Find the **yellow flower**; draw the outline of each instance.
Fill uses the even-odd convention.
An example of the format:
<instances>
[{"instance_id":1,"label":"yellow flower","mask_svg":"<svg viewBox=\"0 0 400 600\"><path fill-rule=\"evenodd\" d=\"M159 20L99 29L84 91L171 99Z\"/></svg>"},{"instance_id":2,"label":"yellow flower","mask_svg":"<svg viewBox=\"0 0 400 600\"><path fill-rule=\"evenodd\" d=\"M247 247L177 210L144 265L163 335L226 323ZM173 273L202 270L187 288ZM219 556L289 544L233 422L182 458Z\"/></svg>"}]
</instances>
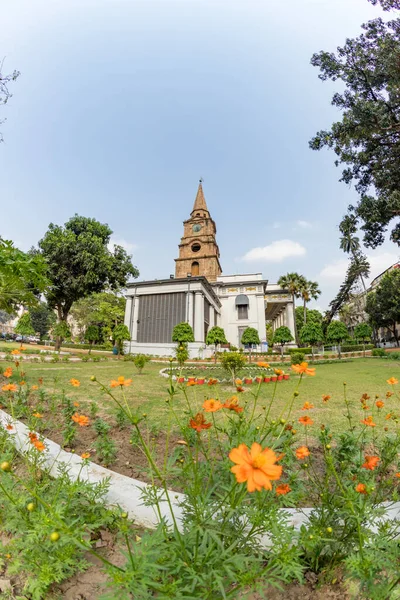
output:
<instances>
[{"instance_id":1,"label":"yellow flower","mask_svg":"<svg viewBox=\"0 0 400 600\"><path fill-rule=\"evenodd\" d=\"M394 385L398 384L398 379L394 378L396 377L392 377L388 379L387 382L390 385Z\"/></svg>"}]
</instances>

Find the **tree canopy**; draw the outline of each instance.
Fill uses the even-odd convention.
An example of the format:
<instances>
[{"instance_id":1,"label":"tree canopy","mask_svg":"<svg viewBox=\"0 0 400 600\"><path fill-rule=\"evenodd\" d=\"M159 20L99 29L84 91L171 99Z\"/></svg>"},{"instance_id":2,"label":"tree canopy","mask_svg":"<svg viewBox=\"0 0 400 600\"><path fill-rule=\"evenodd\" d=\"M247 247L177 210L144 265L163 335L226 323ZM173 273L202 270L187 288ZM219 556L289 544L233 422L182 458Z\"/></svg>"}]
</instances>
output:
<instances>
[{"instance_id":1,"label":"tree canopy","mask_svg":"<svg viewBox=\"0 0 400 600\"><path fill-rule=\"evenodd\" d=\"M49 331L54 325L56 321L56 316L53 310L49 308L47 304L41 301L37 306L30 308L29 312L31 319L33 327L36 333L39 333L41 338L43 338L47 335Z\"/></svg>"},{"instance_id":2,"label":"tree canopy","mask_svg":"<svg viewBox=\"0 0 400 600\"><path fill-rule=\"evenodd\" d=\"M366 341L370 339L371 339L372 333L372 327L367 323L358 323L354 329L354 337L358 340Z\"/></svg>"},{"instance_id":3,"label":"tree canopy","mask_svg":"<svg viewBox=\"0 0 400 600\"><path fill-rule=\"evenodd\" d=\"M214 326L208 331L206 339L206 344L209 345L213 344L215 345L222 344L226 344L228 343L225 335L224 329L218 326Z\"/></svg>"},{"instance_id":4,"label":"tree canopy","mask_svg":"<svg viewBox=\"0 0 400 600\"><path fill-rule=\"evenodd\" d=\"M295 299L302 297L302 291L306 283L306 278L303 276L295 272L292 272L282 276L278 280L278 285L285 290L286 290L291 294L294 308L295 309ZM295 322L296 341L298 344L297 324ZM296 309L294 311L295 320L296 322Z\"/></svg>"},{"instance_id":5,"label":"tree canopy","mask_svg":"<svg viewBox=\"0 0 400 600\"><path fill-rule=\"evenodd\" d=\"M342 119L334 123L329 130L320 130L310 142L310 147L315 150L327 147L333 149L337 157L334 164L343 166L341 180L347 184L354 183L359 196L357 204L348 208L356 226L360 224L363 231L365 245L374 248L383 243L388 225L400 215L400 171L398 167L400 151L400 76L399 63L400 41L400 19L385 22L380 17L361 26L363 31L359 37L346 40L344 46L338 48L336 53L324 51L314 54L310 62L321 70L319 77L322 81L339 81L340 89L333 95L332 104L343 113ZM371 0L373 4L379 2L384 9L398 8L399 0ZM400 224L396 221L392 227L391 240L400 244Z\"/></svg>"},{"instance_id":6,"label":"tree canopy","mask_svg":"<svg viewBox=\"0 0 400 600\"><path fill-rule=\"evenodd\" d=\"M83 338L85 331L89 325L95 325L99 327L101 332L101 336L104 342L111 337L113 328L119 324L123 323L124 319L126 300L124 296L109 291L105 291L88 296L79 300L72 305L70 313L77 325L81 337Z\"/></svg>"},{"instance_id":7,"label":"tree canopy","mask_svg":"<svg viewBox=\"0 0 400 600\"><path fill-rule=\"evenodd\" d=\"M341 353L340 344L349 337L349 334L347 328L343 322L334 320L330 323L327 329L326 333L326 337L327 341L331 343L338 344L339 354L339 358L341 357Z\"/></svg>"},{"instance_id":8,"label":"tree canopy","mask_svg":"<svg viewBox=\"0 0 400 600\"><path fill-rule=\"evenodd\" d=\"M174 327L172 335L172 341L179 343L184 343L195 342L194 337L193 330L189 323L185 322L181 322Z\"/></svg>"},{"instance_id":9,"label":"tree canopy","mask_svg":"<svg viewBox=\"0 0 400 600\"><path fill-rule=\"evenodd\" d=\"M247 327L243 332L241 340L242 345L256 345L260 344L260 341L258 332L255 328L251 327Z\"/></svg>"},{"instance_id":10,"label":"tree canopy","mask_svg":"<svg viewBox=\"0 0 400 600\"><path fill-rule=\"evenodd\" d=\"M300 336L301 342L305 344L309 344L312 346L321 342L324 340L324 334L321 325L315 322L309 322L304 325L300 331Z\"/></svg>"},{"instance_id":11,"label":"tree canopy","mask_svg":"<svg viewBox=\"0 0 400 600\"><path fill-rule=\"evenodd\" d=\"M294 339L289 328L285 326L280 326L275 330L274 335L274 343L282 345L289 343Z\"/></svg>"},{"instance_id":12,"label":"tree canopy","mask_svg":"<svg viewBox=\"0 0 400 600\"><path fill-rule=\"evenodd\" d=\"M131 337L129 330L127 326L123 324L121 324L116 326L113 332L113 336L117 347L118 349L118 354L121 354L123 350L123 342L126 341L130 341Z\"/></svg>"},{"instance_id":13,"label":"tree canopy","mask_svg":"<svg viewBox=\"0 0 400 600\"><path fill-rule=\"evenodd\" d=\"M315 309L310 309L306 308L306 313L307 317L306 321L307 323L311 322L320 324L321 326L323 319L323 314L319 310ZM299 333L300 332L305 323L304 320L304 308L300 306L295 309L296 311L296 322Z\"/></svg>"},{"instance_id":14,"label":"tree canopy","mask_svg":"<svg viewBox=\"0 0 400 600\"><path fill-rule=\"evenodd\" d=\"M33 327L30 314L26 311L19 319L15 327L14 331L19 334L23 336L31 336L35 335L35 331Z\"/></svg>"},{"instance_id":15,"label":"tree canopy","mask_svg":"<svg viewBox=\"0 0 400 600\"><path fill-rule=\"evenodd\" d=\"M375 291L370 292L367 296L365 311L368 314L373 325L377 327L384 327L391 331L396 341L399 346L399 340L397 332L396 325L400 320L400 270L395 269L385 274L379 284Z\"/></svg>"}]
</instances>

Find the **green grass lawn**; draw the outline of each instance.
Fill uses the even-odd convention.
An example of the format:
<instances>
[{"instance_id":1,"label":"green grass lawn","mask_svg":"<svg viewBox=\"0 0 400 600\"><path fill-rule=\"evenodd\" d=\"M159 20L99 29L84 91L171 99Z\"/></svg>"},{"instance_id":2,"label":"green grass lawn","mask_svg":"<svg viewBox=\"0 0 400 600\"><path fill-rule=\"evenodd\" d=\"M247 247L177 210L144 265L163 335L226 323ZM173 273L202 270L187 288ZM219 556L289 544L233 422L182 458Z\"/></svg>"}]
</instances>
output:
<instances>
[{"instance_id":1,"label":"green grass lawn","mask_svg":"<svg viewBox=\"0 0 400 600\"><path fill-rule=\"evenodd\" d=\"M375 407L375 394L385 401L385 406L381 412L381 420L389 412L398 413L399 400L397 390L400 386L395 386L396 395L386 400L385 393L392 388L385 381L393 376L400 380L400 362L369 358L371 359L357 359L352 362L318 365L315 377L304 377L299 389L300 394L295 401L295 408L291 420L297 421L300 416L308 414L312 417L317 425L323 424L331 426L334 431L339 432L345 424L346 414L343 398L343 383L346 382L346 390L357 425L365 415L378 413ZM103 414L115 408L111 399L101 392L97 384L90 381L91 375L95 375L97 379L106 385L121 375L133 379L132 385L125 389L127 400L131 405L148 414L149 424L161 429L165 429L169 412L165 401L168 397L168 381L158 374L163 365L159 363L149 363L145 368L142 375L138 375L133 363L114 360L101 363L31 363L27 361L21 363L26 374L24 377L30 385L36 384L39 378L43 378L45 387L48 391L65 389L71 398L82 403L81 409L88 407L90 402L97 401ZM214 397L225 399L237 392L232 386L225 384L220 386L210 387L206 385L186 388L193 410L199 410L205 398ZM293 375L289 381L278 382L275 397L271 411L271 418L279 418L292 397L293 391L298 383L298 377ZM263 406L267 406L273 394L274 383L260 385L260 393L257 404L257 410L262 414ZM241 405L251 404L258 385L245 386L245 393L238 394ZM173 402L177 411L187 406L181 386L177 386L179 391ZM371 398L367 403L371 410L362 412L360 398L366 392ZM307 412L300 410L305 401L314 404L315 408ZM72 378L77 378L81 383L79 388L72 387L68 381ZM332 397L327 404L323 404L321 396L328 393ZM1 367L7 367L10 363L1 362ZM387 421L389 428L394 427L394 423Z\"/></svg>"}]
</instances>

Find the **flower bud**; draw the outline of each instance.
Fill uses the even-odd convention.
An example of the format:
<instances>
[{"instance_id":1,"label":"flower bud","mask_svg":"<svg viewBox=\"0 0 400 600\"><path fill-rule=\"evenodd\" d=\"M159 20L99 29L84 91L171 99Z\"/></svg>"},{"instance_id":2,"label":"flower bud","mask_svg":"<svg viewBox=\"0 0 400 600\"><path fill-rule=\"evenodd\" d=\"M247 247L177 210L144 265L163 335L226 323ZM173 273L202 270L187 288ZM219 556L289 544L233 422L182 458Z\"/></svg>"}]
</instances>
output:
<instances>
[{"instance_id":1,"label":"flower bud","mask_svg":"<svg viewBox=\"0 0 400 600\"><path fill-rule=\"evenodd\" d=\"M333 528L331 527L327 527L326 530L328 534L334 533L333 532Z\"/></svg>"}]
</instances>

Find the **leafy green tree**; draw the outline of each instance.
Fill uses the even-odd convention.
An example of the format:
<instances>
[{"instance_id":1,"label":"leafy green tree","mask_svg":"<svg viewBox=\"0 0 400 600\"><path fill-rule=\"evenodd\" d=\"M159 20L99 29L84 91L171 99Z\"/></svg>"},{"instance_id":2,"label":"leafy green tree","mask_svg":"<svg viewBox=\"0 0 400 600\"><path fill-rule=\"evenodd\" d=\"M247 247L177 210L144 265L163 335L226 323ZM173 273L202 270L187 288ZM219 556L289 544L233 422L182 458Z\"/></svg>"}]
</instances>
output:
<instances>
[{"instance_id":1,"label":"leafy green tree","mask_svg":"<svg viewBox=\"0 0 400 600\"><path fill-rule=\"evenodd\" d=\"M341 181L347 184L354 183L360 198L357 204L349 207L349 211L364 232L364 245L374 248L383 243L388 226L395 219L391 234L392 241L400 243L400 224L397 219L400 208L400 171L397 166L400 147L400 105L398 101L400 94L400 81L398 63L400 47L400 19L385 22L380 17L362 25L363 32L358 38L347 39L343 47L338 48L336 53L321 51L312 57L311 63L320 69L319 79L338 81L340 88L333 96L332 104L343 113L342 119L334 123L329 130L319 131L309 144L312 149L319 150L324 147L332 148L336 155L335 163L343 165ZM380 0L381 6L388 10L398 6L397 0Z\"/></svg>"},{"instance_id":2,"label":"leafy green tree","mask_svg":"<svg viewBox=\"0 0 400 600\"><path fill-rule=\"evenodd\" d=\"M370 292L367 296L365 311L368 314L373 325L377 327L385 327L392 333L396 341L397 346L399 346L399 340L396 325L400 320L400 270L394 269L383 276L378 286L374 292Z\"/></svg>"},{"instance_id":3,"label":"leafy green tree","mask_svg":"<svg viewBox=\"0 0 400 600\"><path fill-rule=\"evenodd\" d=\"M300 339L302 343L311 345L312 353L312 359L314 362L314 346L323 341L324 340L324 336L322 328L320 324L313 322L309 322L304 325L300 331Z\"/></svg>"},{"instance_id":4,"label":"leafy green tree","mask_svg":"<svg viewBox=\"0 0 400 600\"><path fill-rule=\"evenodd\" d=\"M285 326L280 326L275 330L274 335L274 342L275 344L279 344L281 347L281 357L283 357L284 345L294 340L294 339L289 328Z\"/></svg>"},{"instance_id":5,"label":"leafy green tree","mask_svg":"<svg viewBox=\"0 0 400 600\"><path fill-rule=\"evenodd\" d=\"M32 325L35 332L40 334L40 339L45 339L48 334L50 329L55 325L56 320L56 316L53 310L49 308L45 302L41 302L36 306L30 308L29 313L31 317Z\"/></svg>"},{"instance_id":6,"label":"leafy green tree","mask_svg":"<svg viewBox=\"0 0 400 600\"><path fill-rule=\"evenodd\" d=\"M252 350L252 346L255 345L259 345L260 343L258 332L255 328L249 327L247 327L242 334L241 343L246 346L247 344L249 347L249 362L251 362Z\"/></svg>"},{"instance_id":7,"label":"leafy green tree","mask_svg":"<svg viewBox=\"0 0 400 600\"><path fill-rule=\"evenodd\" d=\"M327 341L334 344L338 344L338 354L340 360L341 358L341 343L349 337L347 328L343 322L337 321L332 321L329 325L327 329L326 336Z\"/></svg>"},{"instance_id":8,"label":"leafy green tree","mask_svg":"<svg viewBox=\"0 0 400 600\"><path fill-rule=\"evenodd\" d=\"M267 322L266 325L266 338L268 345L268 347L272 347L273 343L273 327L272 322Z\"/></svg>"},{"instance_id":9,"label":"leafy green tree","mask_svg":"<svg viewBox=\"0 0 400 600\"><path fill-rule=\"evenodd\" d=\"M85 340L87 340L90 344L89 355L91 352L93 343L98 342L100 338L100 334L99 327L95 325L89 325L86 330L85 335Z\"/></svg>"},{"instance_id":10,"label":"leafy green tree","mask_svg":"<svg viewBox=\"0 0 400 600\"><path fill-rule=\"evenodd\" d=\"M238 352L224 352L221 360L221 364L224 370L228 372L232 378L232 384L236 386L236 380L238 376L242 370L246 362L246 357L242 354Z\"/></svg>"},{"instance_id":11,"label":"leafy green tree","mask_svg":"<svg viewBox=\"0 0 400 600\"><path fill-rule=\"evenodd\" d=\"M326 328L332 320L339 312L343 306L350 301L357 291L356 289L357 283L361 276L368 277L370 268L368 261L364 257L360 256L356 261L352 260L351 261L347 270L344 282L341 285L338 293L334 299L329 303L329 309L326 313L324 320Z\"/></svg>"},{"instance_id":12,"label":"leafy green tree","mask_svg":"<svg viewBox=\"0 0 400 600\"><path fill-rule=\"evenodd\" d=\"M143 354L138 354L134 356L133 362L135 366L138 370L139 375L143 373L142 372L147 362L151 359L147 356Z\"/></svg>"},{"instance_id":13,"label":"leafy green tree","mask_svg":"<svg viewBox=\"0 0 400 600\"><path fill-rule=\"evenodd\" d=\"M193 330L189 323L185 322L181 322L174 327L172 335L172 342L184 343L195 342L194 337Z\"/></svg>"},{"instance_id":14,"label":"leafy green tree","mask_svg":"<svg viewBox=\"0 0 400 600\"><path fill-rule=\"evenodd\" d=\"M358 340L362 340L363 344L363 355L365 358L365 342L371 339L372 333L372 328L369 324L364 322L365 323L360 323L355 327L354 332L354 337Z\"/></svg>"},{"instance_id":15,"label":"leafy green tree","mask_svg":"<svg viewBox=\"0 0 400 600\"><path fill-rule=\"evenodd\" d=\"M66 339L71 339L71 331L69 326L66 321L61 321L56 323L52 330L52 334L55 339L60 342L55 344L55 349L60 353L62 342Z\"/></svg>"},{"instance_id":16,"label":"leafy green tree","mask_svg":"<svg viewBox=\"0 0 400 600\"><path fill-rule=\"evenodd\" d=\"M38 243L41 253L47 263L47 274L51 284L46 293L47 300L50 307L56 309L59 322L66 322L73 303L91 294L101 292L106 289L117 290L126 285L129 276L138 277L138 270L132 264L131 259L121 246L115 245L112 252L108 247L112 231L107 224L103 224L93 219L75 215L63 226L51 224L43 239ZM61 341L57 340L57 346Z\"/></svg>"},{"instance_id":17,"label":"leafy green tree","mask_svg":"<svg viewBox=\"0 0 400 600\"><path fill-rule=\"evenodd\" d=\"M124 318L126 301L125 297L116 293L105 291L88 296L79 300L72 305L70 313L74 320L80 332L80 335L83 339L86 328L91 324L96 324L99 328L103 341L107 341L112 335L112 331L115 326L124 322Z\"/></svg>"},{"instance_id":18,"label":"leafy green tree","mask_svg":"<svg viewBox=\"0 0 400 600\"><path fill-rule=\"evenodd\" d=\"M31 317L29 312L25 312L19 319L15 327L14 332L23 336L31 336L35 335L35 331L32 325ZM21 344L22 347L22 341Z\"/></svg>"},{"instance_id":19,"label":"leafy green tree","mask_svg":"<svg viewBox=\"0 0 400 600\"><path fill-rule=\"evenodd\" d=\"M131 341L131 336L128 328L125 324L120 324L115 327L113 331L113 336L116 346L118 350L118 357L123 351L123 341Z\"/></svg>"},{"instance_id":20,"label":"leafy green tree","mask_svg":"<svg viewBox=\"0 0 400 600\"><path fill-rule=\"evenodd\" d=\"M304 325L307 321L307 303L313 299L317 299L321 293L317 282L310 281L304 278L301 284L300 289L300 294L303 301L303 315Z\"/></svg>"},{"instance_id":21,"label":"leafy green tree","mask_svg":"<svg viewBox=\"0 0 400 600\"><path fill-rule=\"evenodd\" d=\"M0 309L11 314L16 312L19 306L29 307L38 304L38 294L43 291L48 283L46 276L46 265L44 261L40 256L27 254L14 247L12 242L0 238Z\"/></svg>"},{"instance_id":22,"label":"leafy green tree","mask_svg":"<svg viewBox=\"0 0 400 600\"><path fill-rule=\"evenodd\" d=\"M316 309L310 309L306 308L307 319L306 320L307 323L311 322L316 323L322 325L323 320L323 316L321 312ZM298 329L300 332L305 323L304 320L304 312L303 307L300 306L296 308L296 323Z\"/></svg>"},{"instance_id":23,"label":"leafy green tree","mask_svg":"<svg viewBox=\"0 0 400 600\"><path fill-rule=\"evenodd\" d=\"M345 216L339 226L340 231L342 235L340 239L340 247L346 254L351 254L353 262L358 264L361 260L365 262L367 260L364 254L362 253L359 239L355 234L357 231L357 220L353 213ZM366 287L363 275L364 274L360 273L360 278L364 291L366 291Z\"/></svg>"},{"instance_id":24,"label":"leafy green tree","mask_svg":"<svg viewBox=\"0 0 400 600\"><path fill-rule=\"evenodd\" d=\"M299 273L292 272L282 276L278 280L278 285L285 290L289 291L292 297L293 306L294 310L296 343L299 344L297 328L296 319L296 314L295 299L302 297L302 290L305 284L306 280L304 276L297 274Z\"/></svg>"},{"instance_id":25,"label":"leafy green tree","mask_svg":"<svg viewBox=\"0 0 400 600\"><path fill-rule=\"evenodd\" d=\"M228 344L225 334L224 329L218 326L214 326L208 331L206 339L206 345L210 345L214 344L214 362L217 363L217 345L222 344Z\"/></svg>"}]
</instances>

